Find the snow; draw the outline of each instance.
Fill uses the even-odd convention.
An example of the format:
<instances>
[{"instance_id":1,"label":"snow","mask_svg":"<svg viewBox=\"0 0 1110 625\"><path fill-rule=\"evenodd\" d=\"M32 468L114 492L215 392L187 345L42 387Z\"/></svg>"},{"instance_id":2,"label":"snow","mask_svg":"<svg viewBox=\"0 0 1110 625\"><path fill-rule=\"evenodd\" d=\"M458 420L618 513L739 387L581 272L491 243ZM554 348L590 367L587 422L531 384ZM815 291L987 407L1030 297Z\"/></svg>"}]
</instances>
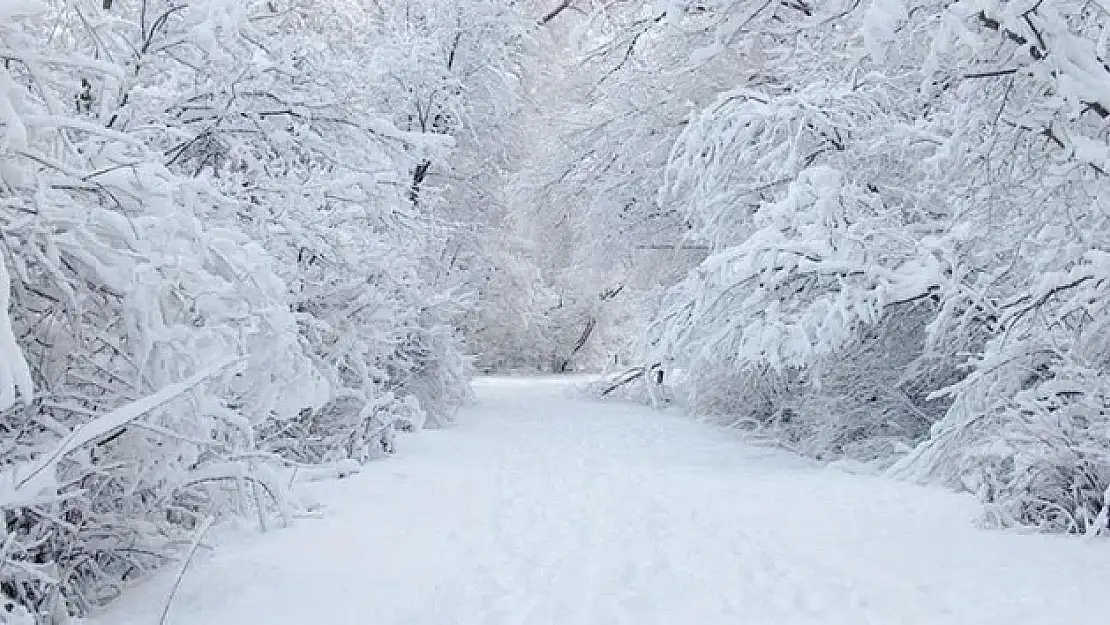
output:
<instances>
[{"instance_id":1,"label":"snow","mask_svg":"<svg viewBox=\"0 0 1110 625\"><path fill-rule=\"evenodd\" d=\"M870 55L877 61L882 61L886 58L889 46L896 41L898 29L908 16L904 3L898 0L878 0L870 4L863 19L862 32L866 47Z\"/></svg>"},{"instance_id":2,"label":"snow","mask_svg":"<svg viewBox=\"0 0 1110 625\"><path fill-rule=\"evenodd\" d=\"M41 492L58 489L52 474L54 468L62 457L82 447L88 443L144 415L154 409L176 398L229 367L240 362L240 358L232 357L210 366L181 382L169 385L155 393L96 418L73 430L55 449L41 456L22 472L18 465L9 477L8 471L0 475L0 504L11 506L32 502Z\"/></svg>"},{"instance_id":3,"label":"snow","mask_svg":"<svg viewBox=\"0 0 1110 625\"><path fill-rule=\"evenodd\" d=\"M33 391L31 373L15 336L8 313L10 301L11 276L5 262L3 250L0 250L0 411L6 410L16 403L17 393L24 404L29 404Z\"/></svg>"},{"instance_id":4,"label":"snow","mask_svg":"<svg viewBox=\"0 0 1110 625\"><path fill-rule=\"evenodd\" d=\"M823 467L774 449L745 442L718 427L637 406L594 402L573 397L566 379L487 379L476 382L478 404L461 412L457 426L405 438L394 458L346 478L302 485L325 508L321 519L302 519L290 528L246 536L223 533L219 550L198 553L182 580L167 621L171 625L221 625L505 623L889 624L1100 623L1100 596L1110 581L1110 543L1071 538L983 531L973 525L978 505L968 496ZM175 571L133 588L91 625L147 625L157 623Z\"/></svg>"},{"instance_id":5,"label":"snow","mask_svg":"<svg viewBox=\"0 0 1110 625\"><path fill-rule=\"evenodd\" d=\"M42 4L34 0L4 0L0 5L0 19L6 20L17 16L37 14L45 10Z\"/></svg>"}]
</instances>

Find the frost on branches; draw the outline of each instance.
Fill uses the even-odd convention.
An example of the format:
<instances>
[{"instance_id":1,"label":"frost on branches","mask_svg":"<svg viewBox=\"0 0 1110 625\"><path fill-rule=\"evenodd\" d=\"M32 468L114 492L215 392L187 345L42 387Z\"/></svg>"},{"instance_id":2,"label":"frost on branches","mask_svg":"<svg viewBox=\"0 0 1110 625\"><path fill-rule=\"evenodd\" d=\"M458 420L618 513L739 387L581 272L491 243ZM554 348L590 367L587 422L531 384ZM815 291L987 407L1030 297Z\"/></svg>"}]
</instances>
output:
<instances>
[{"instance_id":1,"label":"frost on branches","mask_svg":"<svg viewBox=\"0 0 1110 625\"><path fill-rule=\"evenodd\" d=\"M61 623L118 595L127 582L174 558L207 518L248 517L265 527L288 520L292 511L284 468L303 463L363 460L392 450L394 431L445 421L466 394L456 328L460 299L427 279L441 223L411 203L408 192L410 172L423 158L449 159L452 138L400 127L376 99L371 76L388 75L391 56L375 53L404 39L362 3L279 1L18 0L0 3L0 397L0 598L44 622Z\"/></svg>"}]
</instances>

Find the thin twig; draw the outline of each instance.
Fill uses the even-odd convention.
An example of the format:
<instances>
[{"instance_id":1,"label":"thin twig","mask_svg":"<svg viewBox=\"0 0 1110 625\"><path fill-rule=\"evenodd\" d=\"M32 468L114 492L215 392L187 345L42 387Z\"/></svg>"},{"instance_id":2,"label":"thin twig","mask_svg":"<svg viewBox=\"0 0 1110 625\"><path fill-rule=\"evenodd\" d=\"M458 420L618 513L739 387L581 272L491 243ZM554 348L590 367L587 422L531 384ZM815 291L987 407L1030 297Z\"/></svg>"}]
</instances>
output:
<instances>
[{"instance_id":1,"label":"thin twig","mask_svg":"<svg viewBox=\"0 0 1110 625\"><path fill-rule=\"evenodd\" d=\"M208 516L201 524L186 554L167 599L159 621L159 625L166 625L170 609L174 598L178 590L189 565L201 541L215 520L214 516Z\"/></svg>"}]
</instances>

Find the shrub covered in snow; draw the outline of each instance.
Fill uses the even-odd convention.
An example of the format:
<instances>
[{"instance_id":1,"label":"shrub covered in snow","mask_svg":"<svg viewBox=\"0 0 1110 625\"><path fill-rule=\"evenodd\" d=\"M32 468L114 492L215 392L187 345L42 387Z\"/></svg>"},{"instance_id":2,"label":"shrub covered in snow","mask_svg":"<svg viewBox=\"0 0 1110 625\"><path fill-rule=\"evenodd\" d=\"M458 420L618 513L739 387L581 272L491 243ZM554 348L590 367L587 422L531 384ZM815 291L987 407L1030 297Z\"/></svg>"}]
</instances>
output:
<instances>
[{"instance_id":1,"label":"shrub covered in snow","mask_svg":"<svg viewBox=\"0 0 1110 625\"><path fill-rule=\"evenodd\" d=\"M240 516L268 525L288 521L292 508L277 470L288 464L361 461L392 450L394 432L445 423L467 393L457 328L467 297L465 286L428 278L440 255L445 221L413 198L412 174L427 159L447 159L456 145L450 134L397 126L392 103L378 100L374 81L412 40L405 24L381 19L376 8L353 2L234 1L26 0L0 4L0 536L0 595L44 622L60 623L118 595L125 583L174 558L206 519ZM458 101L490 95L457 93Z\"/></svg>"},{"instance_id":2,"label":"shrub covered in snow","mask_svg":"<svg viewBox=\"0 0 1110 625\"><path fill-rule=\"evenodd\" d=\"M673 145L658 205L681 210L690 229L685 245L706 247L708 257L668 292L639 350L645 362L667 362L690 373L682 392L697 409L741 418L812 456L878 459L887 465L915 446L895 467L895 474L959 484L980 494L992 522L1074 532L1106 532L1110 462L1106 424L1105 266L1110 161L1106 5L1079 2L829 0L762 4L664 2L632 15L608 39L634 59L650 58L652 46L683 46L690 54L670 67L704 68L731 58L734 75L714 98L691 86L661 97L692 98L695 108ZM634 81L642 68L629 59L604 79ZM711 70L699 89L722 80Z\"/></svg>"}]
</instances>

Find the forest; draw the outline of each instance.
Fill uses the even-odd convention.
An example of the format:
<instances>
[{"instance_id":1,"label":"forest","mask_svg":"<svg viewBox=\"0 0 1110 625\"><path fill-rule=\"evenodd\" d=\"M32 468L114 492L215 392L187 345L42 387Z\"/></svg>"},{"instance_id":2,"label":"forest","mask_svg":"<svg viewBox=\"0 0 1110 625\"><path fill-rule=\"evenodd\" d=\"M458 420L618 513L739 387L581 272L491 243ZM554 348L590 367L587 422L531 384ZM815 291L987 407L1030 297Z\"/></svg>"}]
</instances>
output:
<instances>
[{"instance_id":1,"label":"forest","mask_svg":"<svg viewBox=\"0 0 1110 625\"><path fill-rule=\"evenodd\" d=\"M403 434L448 425L470 397L469 379L484 373L605 373L608 398L661 403L646 371L665 371L666 400L692 415L763 437L809 459L865 466L888 477L973 493L986 526L1095 537L1110 533L1110 0L0 0L0 609L60 625L113 601L131 582L177 561L212 523L274 528L313 514L294 494L297 477L388 457Z\"/></svg>"}]
</instances>

